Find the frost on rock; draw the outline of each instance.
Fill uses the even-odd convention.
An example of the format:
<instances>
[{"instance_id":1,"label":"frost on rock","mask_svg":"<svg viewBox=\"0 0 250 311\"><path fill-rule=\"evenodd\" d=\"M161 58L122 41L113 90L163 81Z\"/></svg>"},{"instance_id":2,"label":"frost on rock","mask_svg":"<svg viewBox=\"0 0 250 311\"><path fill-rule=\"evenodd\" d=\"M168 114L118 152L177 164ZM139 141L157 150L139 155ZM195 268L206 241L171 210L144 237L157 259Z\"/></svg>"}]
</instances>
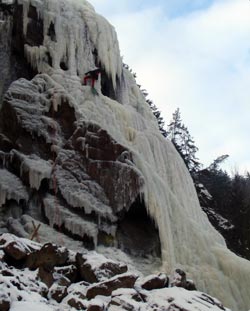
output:
<instances>
[{"instance_id":1,"label":"frost on rock","mask_svg":"<svg viewBox=\"0 0 250 311\"><path fill-rule=\"evenodd\" d=\"M5 169L0 169L0 207L5 204L6 200L12 200L10 199L17 201L18 203L22 200L27 201L28 199L28 194L26 188L22 183L20 179Z\"/></svg>"},{"instance_id":2,"label":"frost on rock","mask_svg":"<svg viewBox=\"0 0 250 311\"><path fill-rule=\"evenodd\" d=\"M70 205L73 211L80 209L85 215L96 217L96 223L99 231L99 220L107 220L106 224L118 222L130 208L138 197L144 201L148 213L159 230L163 270L168 272L178 267L191 275L199 289L208 291L211 295L218 295L221 300L233 309L242 311L248 309L250 305L249 286L250 263L228 251L223 237L214 229L201 209L192 180L182 160L171 143L160 135L157 123L149 107L129 71L122 67L118 44L114 30L103 18L98 15L87 1L17 0L23 7L22 15L23 49L30 64L40 72L32 81L21 79L13 83L5 96L0 116L3 134L10 139L15 149L26 155L35 154L45 161L53 160L54 165L50 182L43 190ZM9 198L17 200L27 200L27 195L15 177L5 169L0 169L1 205ZM98 95L93 95L90 87L81 85L81 81L85 72L94 68L101 65L105 72L96 85ZM116 88L117 96L106 96L103 86L105 76L113 82L106 89ZM32 33L33 25L40 26L37 38ZM32 180L35 192L41 179ZM47 212L51 221L54 208L50 207ZM11 163L11 169L19 172L20 168ZM71 230L82 230L78 225ZM67 213L63 211L61 215L66 218ZM13 182L17 187L8 187Z\"/></svg>"},{"instance_id":3,"label":"frost on rock","mask_svg":"<svg viewBox=\"0 0 250 311\"><path fill-rule=\"evenodd\" d=\"M98 226L94 223L90 221L85 220L78 215L70 211L64 206L62 206L57 202L55 197L51 196L47 196L44 200L44 207L45 215L48 219L51 226L55 226L62 227L62 226L69 232L81 238L87 237L92 238L95 246L97 245Z\"/></svg>"},{"instance_id":4,"label":"frost on rock","mask_svg":"<svg viewBox=\"0 0 250 311\"><path fill-rule=\"evenodd\" d=\"M109 205L104 205L107 200L103 194L104 199L106 199L103 203L87 189L90 187L96 187L96 191L100 190L100 186L94 182L90 180L84 180L81 182L78 181L70 171L64 171L58 167L56 172L57 184L64 198L70 206L83 209L86 214L90 214L94 212L101 217L106 218L111 220L115 220L113 215L112 210Z\"/></svg>"},{"instance_id":5,"label":"frost on rock","mask_svg":"<svg viewBox=\"0 0 250 311\"><path fill-rule=\"evenodd\" d=\"M35 155L27 156L15 150L11 150L11 156L14 157L14 155L19 158L20 162L21 162L20 169L20 176L24 175L23 174L23 173L28 172L29 176L29 184L31 188L34 188L38 190L40 188L41 182L44 179L50 179L51 175L52 167L51 162L47 161L44 160Z\"/></svg>"}]
</instances>

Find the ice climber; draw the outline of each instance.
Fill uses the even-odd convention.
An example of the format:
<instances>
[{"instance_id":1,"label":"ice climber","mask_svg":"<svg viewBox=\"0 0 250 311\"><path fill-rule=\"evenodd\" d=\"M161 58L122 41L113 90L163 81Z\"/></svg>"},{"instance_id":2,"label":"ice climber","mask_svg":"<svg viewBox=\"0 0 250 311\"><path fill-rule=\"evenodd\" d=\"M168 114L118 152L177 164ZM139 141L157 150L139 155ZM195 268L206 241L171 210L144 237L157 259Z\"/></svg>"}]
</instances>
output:
<instances>
[{"instance_id":1,"label":"ice climber","mask_svg":"<svg viewBox=\"0 0 250 311\"><path fill-rule=\"evenodd\" d=\"M96 81L98 80L99 74L101 74L101 70L102 69L98 68L96 69L95 69L85 73L84 79L83 81L83 85L87 85L87 82L90 78L91 80L91 87L94 88L95 82Z\"/></svg>"}]
</instances>

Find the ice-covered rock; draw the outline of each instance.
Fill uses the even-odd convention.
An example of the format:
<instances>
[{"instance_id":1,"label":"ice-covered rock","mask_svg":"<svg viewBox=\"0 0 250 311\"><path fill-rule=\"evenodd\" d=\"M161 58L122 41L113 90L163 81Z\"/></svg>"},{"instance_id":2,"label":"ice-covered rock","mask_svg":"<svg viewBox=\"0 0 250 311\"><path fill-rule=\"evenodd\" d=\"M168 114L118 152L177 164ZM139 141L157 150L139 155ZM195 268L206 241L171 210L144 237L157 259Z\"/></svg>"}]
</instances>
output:
<instances>
[{"instance_id":1,"label":"ice-covered rock","mask_svg":"<svg viewBox=\"0 0 250 311\"><path fill-rule=\"evenodd\" d=\"M112 260L107 260L107 258L102 255L96 253L96 252L92 252L84 255L78 253L76 256L76 263L81 276L86 282L93 283L103 281L112 277L119 274L125 273L128 269L126 265L121 263L116 262Z\"/></svg>"},{"instance_id":2,"label":"ice-covered rock","mask_svg":"<svg viewBox=\"0 0 250 311\"><path fill-rule=\"evenodd\" d=\"M28 193L26 187L25 187L20 179L6 169L0 169L0 207L6 203L6 200L11 200L11 199L16 201L19 203L21 200L26 201L28 200Z\"/></svg>"},{"instance_id":3,"label":"ice-covered rock","mask_svg":"<svg viewBox=\"0 0 250 311\"><path fill-rule=\"evenodd\" d=\"M149 228L157 227L156 240L160 241L162 263L165 272L180 267L193 277L197 287L219 297L222 301L237 310L244 310L250 307L249 282L250 263L236 256L228 250L222 237L215 231L200 207L192 180L182 160L171 143L161 136L157 123L130 72L122 66L117 38L114 29L105 19L98 15L87 1L19 0L15 3L1 2L1 26L6 28L5 34L1 36L1 46L6 47L7 53L1 53L0 65L7 74L0 77L1 93L14 81L5 94L0 115L0 131L8 144L0 144L5 160L1 162L1 186L0 201L3 208L8 209L12 200L22 201L24 212L30 214L30 202L37 198L36 205L40 220L45 222L43 200L52 196L54 201L69 210L59 212L64 222L56 219L58 209L52 204L47 204L47 218L55 228L65 224L67 216L71 217L72 223L67 223L67 229L72 232L90 233L96 244L101 243L108 245L125 247L133 244L126 240L131 231L136 237L141 225L141 215L148 214L143 219ZM90 86L81 84L84 72L100 66L104 73L95 85L97 94L93 94ZM28 180L17 161L11 161L11 148L23 154L33 176ZM72 213L94 225L83 230ZM42 166L46 163L51 163L50 177L47 168L41 170L33 168L35 163ZM117 235L124 227L124 218L126 224L133 225L133 230ZM135 222L131 221L129 211L132 207L134 211ZM17 190L12 187L12 181L18 185ZM29 188L28 197L23 182ZM13 221L23 224L18 218ZM94 228L98 229L97 240ZM149 216L154 222L148 222ZM138 248L140 243L134 243Z\"/></svg>"}]
</instances>

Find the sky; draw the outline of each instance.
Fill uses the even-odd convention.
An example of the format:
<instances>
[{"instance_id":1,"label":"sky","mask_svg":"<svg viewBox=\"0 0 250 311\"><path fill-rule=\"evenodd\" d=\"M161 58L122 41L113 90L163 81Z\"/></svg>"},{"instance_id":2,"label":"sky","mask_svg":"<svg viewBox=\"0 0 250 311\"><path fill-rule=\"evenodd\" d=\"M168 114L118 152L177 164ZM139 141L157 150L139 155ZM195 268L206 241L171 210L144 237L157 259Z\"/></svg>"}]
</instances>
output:
<instances>
[{"instance_id":1,"label":"sky","mask_svg":"<svg viewBox=\"0 0 250 311\"><path fill-rule=\"evenodd\" d=\"M238 171L242 174L250 170L250 26L250 0L244 0L89 0L97 12L106 17L115 28L117 33L123 60L137 75L137 81L149 94L148 98L152 100L161 112L166 124L170 122L173 112L179 107L183 122L188 128L199 150L197 155L204 167L212 163L214 159L226 153L230 156L222 168L231 173Z\"/></svg>"}]
</instances>

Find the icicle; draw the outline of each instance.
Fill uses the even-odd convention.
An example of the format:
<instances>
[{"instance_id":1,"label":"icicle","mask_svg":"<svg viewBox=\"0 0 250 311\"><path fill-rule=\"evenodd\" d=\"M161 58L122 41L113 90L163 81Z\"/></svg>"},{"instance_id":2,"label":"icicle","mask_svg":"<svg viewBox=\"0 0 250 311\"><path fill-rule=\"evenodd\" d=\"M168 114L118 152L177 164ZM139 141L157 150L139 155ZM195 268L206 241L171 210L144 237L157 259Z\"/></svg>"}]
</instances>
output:
<instances>
[{"instance_id":1,"label":"icicle","mask_svg":"<svg viewBox=\"0 0 250 311\"><path fill-rule=\"evenodd\" d=\"M56 202L54 197L48 195L44 200L44 208L45 214L48 219L51 227L55 225L60 227L64 224L65 229L72 233L72 234L77 235L81 237L87 236L92 238L95 246L97 246L97 240L98 230L97 225L91 222L84 220L77 215L69 211L66 207L62 206Z\"/></svg>"},{"instance_id":2,"label":"icicle","mask_svg":"<svg viewBox=\"0 0 250 311\"><path fill-rule=\"evenodd\" d=\"M37 70L39 72L43 72L44 70L44 68L46 57L47 48L43 46L32 46L32 47L25 43L24 48L25 55L32 68Z\"/></svg>"},{"instance_id":3,"label":"icicle","mask_svg":"<svg viewBox=\"0 0 250 311\"><path fill-rule=\"evenodd\" d=\"M82 121L97 124L103 129L118 143L130 150L135 168L141 176L144 183L139 190L143 195L148 212L158 226L162 249L163 269L169 272L177 266L181 267L197 279L197 284L199 288L215 295L236 310L245 310L250 307L249 285L250 262L236 256L227 249L223 238L211 225L200 207L192 180L182 160L171 143L161 136L154 116L130 73L122 67L118 44L114 29L102 17L95 13L93 8L87 1L69 0L54 1L50 0L41 1L39 5L43 11L46 32L43 46L39 48L26 46L25 52L32 66L51 76L43 75L41 79L46 80L54 90L60 89L59 93L67 98L70 104L76 108L79 125ZM93 52L96 48L98 55L98 59L111 79L115 88L117 78L123 77L123 105L102 95L93 96L89 87L81 85L81 79L85 72L96 66ZM71 206L84 209L85 213L95 212L108 219L112 218L113 214L108 204L98 204L95 197L88 196L88 192L78 188L74 193L69 185L60 185L63 189L62 194L64 198ZM46 34L51 20L55 23L56 41L51 40ZM27 6L28 0L19 0L24 6L24 33L27 28ZM76 232L87 229L74 225L75 221L68 220L67 226ZM50 53L52 61L52 66L45 66L43 59L46 52ZM5 200L6 196L20 198L17 193L6 194L2 187L1 203ZM34 187L38 187L40 178L36 175L29 178ZM67 68L63 69L60 65L61 61L67 58ZM55 111L60 103L60 95L53 104ZM88 157L88 147L86 143L86 157ZM93 228L88 228L90 236ZM62 211L62 218L66 218Z\"/></svg>"}]
</instances>

